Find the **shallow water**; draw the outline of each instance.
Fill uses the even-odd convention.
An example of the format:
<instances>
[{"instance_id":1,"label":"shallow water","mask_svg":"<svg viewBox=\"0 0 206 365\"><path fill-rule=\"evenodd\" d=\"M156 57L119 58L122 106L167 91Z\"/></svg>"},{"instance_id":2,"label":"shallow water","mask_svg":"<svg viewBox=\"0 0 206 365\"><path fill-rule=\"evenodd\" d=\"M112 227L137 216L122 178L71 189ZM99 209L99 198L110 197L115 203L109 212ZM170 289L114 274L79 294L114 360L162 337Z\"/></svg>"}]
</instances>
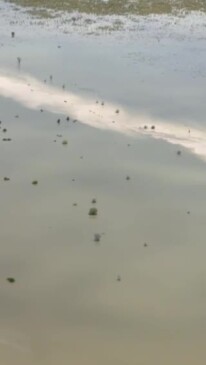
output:
<instances>
[{"instance_id":1,"label":"shallow water","mask_svg":"<svg viewBox=\"0 0 206 365\"><path fill-rule=\"evenodd\" d=\"M6 18L1 22L0 93L1 124L0 159L1 164L0 195L1 206L0 215L1 226L0 265L1 297L0 324L0 362L4 365L50 365L74 363L83 364L113 364L203 365L205 361L205 307L206 303L205 286L205 200L206 196L205 147L205 105L204 96L206 69L205 39L190 31L170 31L171 22L160 32L147 33L147 19L144 30L136 38L136 33L94 36L74 34L48 33L46 26L27 28L27 15L18 24L5 26ZM97 198L98 216L93 218L88 216L92 198ZM198 22L192 25L203 35L205 29ZM94 233L101 233L100 243L94 243ZM10 276L16 278L16 283L10 285L5 279ZM11 28L16 30L16 37L11 39L10 34ZM20 68L17 62L17 56L22 58ZM2 141L2 138L12 138L10 142ZM32 180L38 180L38 185L32 185ZM11 181L3 181L4 177L9 177ZM72 118L66 122L67 114ZM64 139L68 144L62 145Z\"/></svg>"}]
</instances>

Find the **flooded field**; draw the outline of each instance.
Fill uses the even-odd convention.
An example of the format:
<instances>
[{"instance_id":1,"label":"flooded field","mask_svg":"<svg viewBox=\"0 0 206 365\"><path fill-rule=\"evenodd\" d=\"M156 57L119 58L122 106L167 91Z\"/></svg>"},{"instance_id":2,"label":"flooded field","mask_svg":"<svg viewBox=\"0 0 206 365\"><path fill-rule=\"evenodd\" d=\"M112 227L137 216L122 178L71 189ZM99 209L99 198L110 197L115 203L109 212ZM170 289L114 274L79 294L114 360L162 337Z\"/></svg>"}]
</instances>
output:
<instances>
[{"instance_id":1,"label":"flooded field","mask_svg":"<svg viewBox=\"0 0 206 365\"><path fill-rule=\"evenodd\" d=\"M206 291L205 241L206 197L206 125L205 82L206 78L205 15L198 13L177 17L171 14L130 18L78 14L79 19L70 22L73 12L53 19L41 19L7 3L1 3L0 44L0 220L1 224L0 237L0 365L65 365L70 363L81 365L150 365L204 365L206 333L205 321ZM104 26L112 21L122 20L122 27L109 31ZM88 27L88 18L94 21L94 28ZM114 6L115 2L109 0L104 6ZM100 2L93 2L97 8Z\"/></svg>"}]
</instances>

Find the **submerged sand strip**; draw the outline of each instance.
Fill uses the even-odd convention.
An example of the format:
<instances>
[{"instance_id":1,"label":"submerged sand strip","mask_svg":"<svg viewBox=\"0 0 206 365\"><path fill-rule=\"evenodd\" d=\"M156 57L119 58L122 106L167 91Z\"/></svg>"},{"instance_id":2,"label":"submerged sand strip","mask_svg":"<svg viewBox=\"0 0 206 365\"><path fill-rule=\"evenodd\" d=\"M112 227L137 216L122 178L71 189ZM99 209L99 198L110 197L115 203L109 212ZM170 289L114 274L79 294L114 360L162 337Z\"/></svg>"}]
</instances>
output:
<instances>
[{"instance_id":1,"label":"submerged sand strip","mask_svg":"<svg viewBox=\"0 0 206 365\"><path fill-rule=\"evenodd\" d=\"M10 74L0 71L0 95L4 97L10 98L29 108L37 110L42 108L52 113L59 113L76 119L83 123L96 128L115 131L135 137L140 136L148 136L155 139L159 139L178 145L187 149L194 154L206 160L206 130L194 128L190 129L178 121L178 123L170 123L150 117L146 115L139 114L135 115L127 110L123 110L121 106L106 102L102 106L102 102L77 95L68 91L55 87L51 84L45 84L30 76L25 74Z\"/></svg>"}]
</instances>

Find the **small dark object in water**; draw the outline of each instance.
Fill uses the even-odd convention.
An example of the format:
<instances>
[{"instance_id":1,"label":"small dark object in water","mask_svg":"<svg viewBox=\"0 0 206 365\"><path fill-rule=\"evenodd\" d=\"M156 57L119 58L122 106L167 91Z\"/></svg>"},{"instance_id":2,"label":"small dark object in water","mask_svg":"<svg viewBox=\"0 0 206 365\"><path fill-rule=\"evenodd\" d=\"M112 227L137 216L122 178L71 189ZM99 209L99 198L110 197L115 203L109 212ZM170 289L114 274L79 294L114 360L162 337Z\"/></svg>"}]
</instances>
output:
<instances>
[{"instance_id":1,"label":"small dark object in water","mask_svg":"<svg viewBox=\"0 0 206 365\"><path fill-rule=\"evenodd\" d=\"M40 112L43 112L43 109L40 109Z\"/></svg>"},{"instance_id":2,"label":"small dark object in water","mask_svg":"<svg viewBox=\"0 0 206 365\"><path fill-rule=\"evenodd\" d=\"M75 180L73 177L72 181L74 182Z\"/></svg>"},{"instance_id":3,"label":"small dark object in water","mask_svg":"<svg viewBox=\"0 0 206 365\"><path fill-rule=\"evenodd\" d=\"M152 130L155 130L155 126L153 124L151 127Z\"/></svg>"},{"instance_id":4,"label":"small dark object in water","mask_svg":"<svg viewBox=\"0 0 206 365\"><path fill-rule=\"evenodd\" d=\"M21 63L21 57L17 57L17 60L19 67Z\"/></svg>"},{"instance_id":5,"label":"small dark object in water","mask_svg":"<svg viewBox=\"0 0 206 365\"><path fill-rule=\"evenodd\" d=\"M118 109L114 112L117 114L119 114L119 109Z\"/></svg>"},{"instance_id":6,"label":"small dark object in water","mask_svg":"<svg viewBox=\"0 0 206 365\"><path fill-rule=\"evenodd\" d=\"M148 244L146 243L144 243L144 247L148 247Z\"/></svg>"},{"instance_id":7,"label":"small dark object in water","mask_svg":"<svg viewBox=\"0 0 206 365\"><path fill-rule=\"evenodd\" d=\"M144 129L146 130L148 128L145 124Z\"/></svg>"},{"instance_id":8,"label":"small dark object in water","mask_svg":"<svg viewBox=\"0 0 206 365\"><path fill-rule=\"evenodd\" d=\"M11 141L11 138L3 138L2 141Z\"/></svg>"},{"instance_id":9,"label":"small dark object in water","mask_svg":"<svg viewBox=\"0 0 206 365\"><path fill-rule=\"evenodd\" d=\"M57 123L60 124L60 119L59 120L58 118Z\"/></svg>"},{"instance_id":10,"label":"small dark object in water","mask_svg":"<svg viewBox=\"0 0 206 365\"><path fill-rule=\"evenodd\" d=\"M130 176L128 176L127 175L126 180L130 180Z\"/></svg>"},{"instance_id":11,"label":"small dark object in water","mask_svg":"<svg viewBox=\"0 0 206 365\"><path fill-rule=\"evenodd\" d=\"M89 213L87 213L91 216L96 216L98 211L97 212L97 208L90 208Z\"/></svg>"},{"instance_id":12,"label":"small dark object in water","mask_svg":"<svg viewBox=\"0 0 206 365\"><path fill-rule=\"evenodd\" d=\"M32 185L37 185L38 183L37 179L36 181L35 179L33 182L32 180Z\"/></svg>"},{"instance_id":13,"label":"small dark object in water","mask_svg":"<svg viewBox=\"0 0 206 365\"><path fill-rule=\"evenodd\" d=\"M117 277L117 281L120 282L121 280L121 276L119 274Z\"/></svg>"},{"instance_id":14,"label":"small dark object in water","mask_svg":"<svg viewBox=\"0 0 206 365\"><path fill-rule=\"evenodd\" d=\"M15 36L15 32L12 31L11 33L11 37L14 38Z\"/></svg>"},{"instance_id":15,"label":"small dark object in water","mask_svg":"<svg viewBox=\"0 0 206 365\"><path fill-rule=\"evenodd\" d=\"M15 115L15 118L19 118L19 115Z\"/></svg>"},{"instance_id":16,"label":"small dark object in water","mask_svg":"<svg viewBox=\"0 0 206 365\"><path fill-rule=\"evenodd\" d=\"M93 199L92 199L91 203L94 204L98 203L97 202L95 198Z\"/></svg>"},{"instance_id":17,"label":"small dark object in water","mask_svg":"<svg viewBox=\"0 0 206 365\"><path fill-rule=\"evenodd\" d=\"M6 177L4 177L4 181L10 181L10 178Z\"/></svg>"},{"instance_id":18,"label":"small dark object in water","mask_svg":"<svg viewBox=\"0 0 206 365\"><path fill-rule=\"evenodd\" d=\"M66 120L69 121L70 119L69 115L68 117L67 115Z\"/></svg>"},{"instance_id":19,"label":"small dark object in water","mask_svg":"<svg viewBox=\"0 0 206 365\"><path fill-rule=\"evenodd\" d=\"M7 280L9 283L15 283L15 279L12 277L8 277Z\"/></svg>"},{"instance_id":20,"label":"small dark object in water","mask_svg":"<svg viewBox=\"0 0 206 365\"><path fill-rule=\"evenodd\" d=\"M59 44L58 46L59 50L61 47Z\"/></svg>"},{"instance_id":21,"label":"small dark object in water","mask_svg":"<svg viewBox=\"0 0 206 365\"><path fill-rule=\"evenodd\" d=\"M5 128L1 131L5 133L7 132L7 129Z\"/></svg>"},{"instance_id":22,"label":"small dark object in water","mask_svg":"<svg viewBox=\"0 0 206 365\"><path fill-rule=\"evenodd\" d=\"M190 211L187 211L188 216L190 213Z\"/></svg>"},{"instance_id":23,"label":"small dark object in water","mask_svg":"<svg viewBox=\"0 0 206 365\"><path fill-rule=\"evenodd\" d=\"M179 156L181 155L181 151L179 149L177 152L178 157Z\"/></svg>"},{"instance_id":24,"label":"small dark object in water","mask_svg":"<svg viewBox=\"0 0 206 365\"><path fill-rule=\"evenodd\" d=\"M74 205L76 208L77 204L78 203L73 203L73 207Z\"/></svg>"},{"instance_id":25,"label":"small dark object in water","mask_svg":"<svg viewBox=\"0 0 206 365\"><path fill-rule=\"evenodd\" d=\"M62 143L62 145L67 145L68 143L68 141L67 140L63 140Z\"/></svg>"},{"instance_id":26,"label":"small dark object in water","mask_svg":"<svg viewBox=\"0 0 206 365\"><path fill-rule=\"evenodd\" d=\"M104 102L102 102L101 105L104 106Z\"/></svg>"},{"instance_id":27,"label":"small dark object in water","mask_svg":"<svg viewBox=\"0 0 206 365\"><path fill-rule=\"evenodd\" d=\"M100 234L96 233L94 235L94 241L96 242L100 242L101 236Z\"/></svg>"}]
</instances>

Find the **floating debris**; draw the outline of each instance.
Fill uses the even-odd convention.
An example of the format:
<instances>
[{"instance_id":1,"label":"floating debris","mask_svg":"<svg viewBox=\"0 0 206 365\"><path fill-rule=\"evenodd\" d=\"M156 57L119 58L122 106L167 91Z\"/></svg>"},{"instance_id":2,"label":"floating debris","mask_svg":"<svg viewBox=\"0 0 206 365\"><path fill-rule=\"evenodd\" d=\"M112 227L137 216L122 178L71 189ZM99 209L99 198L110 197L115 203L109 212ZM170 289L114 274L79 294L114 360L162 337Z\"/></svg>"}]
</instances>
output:
<instances>
[{"instance_id":1,"label":"floating debris","mask_svg":"<svg viewBox=\"0 0 206 365\"><path fill-rule=\"evenodd\" d=\"M94 235L94 241L96 242L100 242L101 236L100 234L96 233Z\"/></svg>"},{"instance_id":2,"label":"floating debris","mask_svg":"<svg viewBox=\"0 0 206 365\"><path fill-rule=\"evenodd\" d=\"M63 140L62 143L62 145L67 145L68 143L68 141L67 140Z\"/></svg>"},{"instance_id":3,"label":"floating debris","mask_svg":"<svg viewBox=\"0 0 206 365\"><path fill-rule=\"evenodd\" d=\"M119 275L117 275L117 279L116 279L119 283L121 280L121 276Z\"/></svg>"},{"instance_id":4,"label":"floating debris","mask_svg":"<svg viewBox=\"0 0 206 365\"><path fill-rule=\"evenodd\" d=\"M10 178L6 177L4 177L4 181L10 181Z\"/></svg>"},{"instance_id":5,"label":"floating debris","mask_svg":"<svg viewBox=\"0 0 206 365\"><path fill-rule=\"evenodd\" d=\"M97 212L97 208L90 208L89 213L87 213L91 216L96 216L98 211Z\"/></svg>"},{"instance_id":6,"label":"floating debris","mask_svg":"<svg viewBox=\"0 0 206 365\"><path fill-rule=\"evenodd\" d=\"M38 183L37 179L36 181L35 179L33 182L32 180L32 185L37 185Z\"/></svg>"},{"instance_id":7,"label":"floating debris","mask_svg":"<svg viewBox=\"0 0 206 365\"><path fill-rule=\"evenodd\" d=\"M15 278L11 277L8 277L7 280L9 283L15 283Z\"/></svg>"}]
</instances>

